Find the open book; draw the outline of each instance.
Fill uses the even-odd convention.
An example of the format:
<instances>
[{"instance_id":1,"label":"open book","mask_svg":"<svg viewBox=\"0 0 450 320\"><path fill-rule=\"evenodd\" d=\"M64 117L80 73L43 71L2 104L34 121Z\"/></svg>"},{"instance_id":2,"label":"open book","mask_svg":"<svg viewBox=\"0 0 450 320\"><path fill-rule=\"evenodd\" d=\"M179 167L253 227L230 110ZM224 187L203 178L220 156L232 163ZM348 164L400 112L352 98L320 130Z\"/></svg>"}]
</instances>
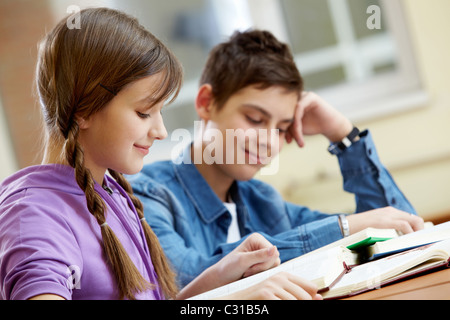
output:
<instances>
[{"instance_id":1,"label":"open book","mask_svg":"<svg viewBox=\"0 0 450 320\"><path fill-rule=\"evenodd\" d=\"M432 244L423 246L390 256L360 265L353 267L352 270L343 277L331 288L326 292L322 293L323 299L333 299L351 296L364 292L379 288L387 284L418 274L431 270L449 266L450 260L450 239Z\"/></svg>"},{"instance_id":2,"label":"open book","mask_svg":"<svg viewBox=\"0 0 450 320\"><path fill-rule=\"evenodd\" d=\"M341 246L336 246L327 250L315 251L286 262L276 267L252 276L215 289L191 298L193 300L202 300L217 299L223 296L229 295L254 285L265 280L278 273L283 271L291 273L315 283L318 287L320 292L328 290L337 281L349 270L349 266L355 264L357 256L348 249Z\"/></svg>"},{"instance_id":3,"label":"open book","mask_svg":"<svg viewBox=\"0 0 450 320\"><path fill-rule=\"evenodd\" d=\"M429 227L421 231L406 235L400 235L393 229L379 229L369 228L294 259L284 263L277 267L201 294L190 299L197 300L217 299L255 285L282 271L288 272L313 282L317 285L321 294L327 299L351 295L373 289L379 286L413 274L422 272L429 269L448 265L450 255L450 222L441 225ZM368 251L375 255L382 253L389 256L369 262L361 256L363 251L365 256ZM445 239L449 240L431 245L428 244ZM391 254L405 251L405 254ZM428 247L416 248L424 245L430 245Z\"/></svg>"}]
</instances>

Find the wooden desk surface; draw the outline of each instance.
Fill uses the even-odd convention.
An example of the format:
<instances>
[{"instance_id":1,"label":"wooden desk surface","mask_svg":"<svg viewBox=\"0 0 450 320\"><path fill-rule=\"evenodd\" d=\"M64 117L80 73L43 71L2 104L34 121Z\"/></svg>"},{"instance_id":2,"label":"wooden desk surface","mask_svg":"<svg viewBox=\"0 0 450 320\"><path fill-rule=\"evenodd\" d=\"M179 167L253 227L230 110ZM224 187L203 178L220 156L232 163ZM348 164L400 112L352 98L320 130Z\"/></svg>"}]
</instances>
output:
<instances>
[{"instance_id":1,"label":"wooden desk surface","mask_svg":"<svg viewBox=\"0 0 450 320\"><path fill-rule=\"evenodd\" d=\"M435 272L400 282L375 290L358 295L344 300L450 300L450 269L447 269Z\"/></svg>"}]
</instances>

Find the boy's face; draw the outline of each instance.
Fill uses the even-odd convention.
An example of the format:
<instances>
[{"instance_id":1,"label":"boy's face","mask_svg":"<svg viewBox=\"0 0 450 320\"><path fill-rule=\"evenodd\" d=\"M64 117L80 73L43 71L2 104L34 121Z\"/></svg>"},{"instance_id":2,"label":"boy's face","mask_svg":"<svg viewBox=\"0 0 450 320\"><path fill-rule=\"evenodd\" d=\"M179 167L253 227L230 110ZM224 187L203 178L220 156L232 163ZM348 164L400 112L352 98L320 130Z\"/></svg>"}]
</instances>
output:
<instances>
[{"instance_id":1,"label":"boy's face","mask_svg":"<svg viewBox=\"0 0 450 320\"><path fill-rule=\"evenodd\" d=\"M259 89L255 86L250 86L241 90L230 97L220 110L212 102L206 121L205 133L212 130L216 135L219 131L223 139L223 155L214 154L216 160L219 156L223 159L222 164L217 161L213 164L229 176L236 180L250 180L262 168L270 163L272 159L278 155L284 143L286 132L293 122L295 112L298 101L298 94L294 92L287 92L284 88L275 86L264 89Z\"/></svg>"}]
</instances>

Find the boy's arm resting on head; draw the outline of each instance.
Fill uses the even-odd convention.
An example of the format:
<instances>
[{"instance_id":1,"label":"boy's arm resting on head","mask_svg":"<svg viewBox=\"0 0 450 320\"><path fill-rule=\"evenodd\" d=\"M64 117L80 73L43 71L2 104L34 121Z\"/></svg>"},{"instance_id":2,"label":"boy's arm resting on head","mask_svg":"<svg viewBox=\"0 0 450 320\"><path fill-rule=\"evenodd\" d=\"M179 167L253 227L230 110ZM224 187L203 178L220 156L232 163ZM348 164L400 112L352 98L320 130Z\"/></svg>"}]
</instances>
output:
<instances>
[{"instance_id":1,"label":"boy's arm resting on head","mask_svg":"<svg viewBox=\"0 0 450 320\"><path fill-rule=\"evenodd\" d=\"M344 180L344 188L347 192L354 193L357 206L356 212L363 212L369 210L390 206L413 214L417 213L399 189L389 173L380 161L370 132L364 131L342 152L338 156L339 162ZM321 134L332 143L340 142L352 132L353 126L351 121L318 95L312 92L304 92L295 112L295 120L286 137L288 142L295 140L301 148L305 147L304 136Z\"/></svg>"},{"instance_id":2,"label":"boy's arm resting on head","mask_svg":"<svg viewBox=\"0 0 450 320\"><path fill-rule=\"evenodd\" d=\"M400 190L394 180L380 160L370 132L366 130L358 135L352 143L347 142L347 148L338 154L339 162L344 181L344 190L355 195L356 207L356 213L364 213L364 219L360 217L349 216L350 229L352 233L364 227L377 226L381 228L394 228L399 229L403 232L417 230L423 228L423 219L416 217L411 218L409 214L416 216L417 214L412 205ZM289 143L295 140L301 148L305 147L304 136L322 134L332 143L336 143L342 141L352 132L353 126L347 118L316 94L309 92L304 92L296 110L295 119L286 138ZM383 219L376 219L379 214L383 214ZM360 220L366 220L363 224Z\"/></svg>"}]
</instances>

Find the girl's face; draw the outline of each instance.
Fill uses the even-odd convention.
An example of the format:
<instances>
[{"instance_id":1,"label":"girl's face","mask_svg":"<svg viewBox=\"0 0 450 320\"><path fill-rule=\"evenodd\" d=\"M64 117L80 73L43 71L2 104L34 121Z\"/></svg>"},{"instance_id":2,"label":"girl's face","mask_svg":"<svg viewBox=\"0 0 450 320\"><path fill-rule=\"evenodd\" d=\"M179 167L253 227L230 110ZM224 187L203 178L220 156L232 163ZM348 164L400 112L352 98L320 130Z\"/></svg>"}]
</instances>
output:
<instances>
[{"instance_id":1,"label":"girl's face","mask_svg":"<svg viewBox=\"0 0 450 320\"><path fill-rule=\"evenodd\" d=\"M234 159L224 159L225 165L218 165L226 175L238 180L247 180L252 178L260 169L269 164L272 159L278 155L285 141L285 133L293 123L295 110L298 102L298 95L294 92L287 92L282 88L276 86L261 90L254 86L250 86L243 89L230 97L223 107L219 110L213 107L206 124L206 131L211 128L220 131L225 140L223 152L224 158L232 152Z\"/></svg>"},{"instance_id":2,"label":"girl's face","mask_svg":"<svg viewBox=\"0 0 450 320\"><path fill-rule=\"evenodd\" d=\"M85 164L91 171L97 183L102 183L104 175L108 168L124 174L136 174L143 168L143 160L155 140L165 139L167 135L161 114L164 101L154 105L153 100L153 95L155 88L159 88L161 75L157 74L134 82L122 90L102 109L88 119L79 119L80 133L79 140L84 150Z\"/></svg>"}]
</instances>

